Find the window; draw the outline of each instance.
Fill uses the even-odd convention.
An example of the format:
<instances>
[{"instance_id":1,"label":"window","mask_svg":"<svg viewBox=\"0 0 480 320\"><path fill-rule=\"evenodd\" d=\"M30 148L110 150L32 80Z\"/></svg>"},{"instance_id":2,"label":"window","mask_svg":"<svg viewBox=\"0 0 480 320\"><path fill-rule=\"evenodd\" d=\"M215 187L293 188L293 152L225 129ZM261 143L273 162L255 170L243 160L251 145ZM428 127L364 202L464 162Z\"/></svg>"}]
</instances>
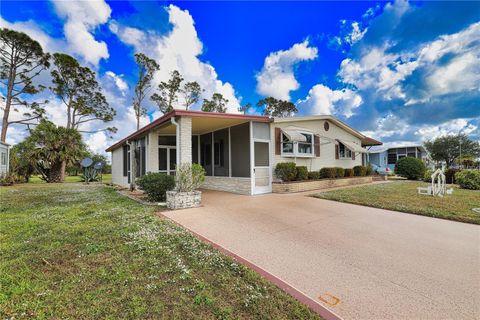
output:
<instances>
[{"instance_id":1,"label":"window","mask_svg":"<svg viewBox=\"0 0 480 320\"><path fill-rule=\"evenodd\" d=\"M313 145L313 134L309 133L302 133L301 134L306 137L306 141L302 142L294 142L290 141L286 135L282 132L282 155L303 156L309 156L313 155L314 146Z\"/></svg>"},{"instance_id":2,"label":"window","mask_svg":"<svg viewBox=\"0 0 480 320\"><path fill-rule=\"evenodd\" d=\"M339 158L352 158L352 154L351 150L346 147L346 146L341 143L339 143Z\"/></svg>"},{"instance_id":3,"label":"window","mask_svg":"<svg viewBox=\"0 0 480 320\"><path fill-rule=\"evenodd\" d=\"M395 153L389 153L388 156L388 164L396 164L397 156L397 154Z\"/></svg>"},{"instance_id":4,"label":"window","mask_svg":"<svg viewBox=\"0 0 480 320\"><path fill-rule=\"evenodd\" d=\"M176 137L174 136L159 136L158 139L158 143L159 145L172 146L176 146Z\"/></svg>"},{"instance_id":5,"label":"window","mask_svg":"<svg viewBox=\"0 0 480 320\"><path fill-rule=\"evenodd\" d=\"M2 152L1 155L1 165L6 165L6 153Z\"/></svg>"},{"instance_id":6,"label":"window","mask_svg":"<svg viewBox=\"0 0 480 320\"><path fill-rule=\"evenodd\" d=\"M223 140L221 140L219 141L214 143L214 165L217 166L224 166L224 145Z\"/></svg>"},{"instance_id":7,"label":"window","mask_svg":"<svg viewBox=\"0 0 480 320\"><path fill-rule=\"evenodd\" d=\"M298 142L298 153L304 155L311 155L313 151L313 134L309 134L303 133L301 134L306 137L306 141L304 142Z\"/></svg>"},{"instance_id":8,"label":"window","mask_svg":"<svg viewBox=\"0 0 480 320\"><path fill-rule=\"evenodd\" d=\"M293 142L290 142L290 141L285 134L282 133L282 153L287 154L293 154L294 152L294 146Z\"/></svg>"}]
</instances>

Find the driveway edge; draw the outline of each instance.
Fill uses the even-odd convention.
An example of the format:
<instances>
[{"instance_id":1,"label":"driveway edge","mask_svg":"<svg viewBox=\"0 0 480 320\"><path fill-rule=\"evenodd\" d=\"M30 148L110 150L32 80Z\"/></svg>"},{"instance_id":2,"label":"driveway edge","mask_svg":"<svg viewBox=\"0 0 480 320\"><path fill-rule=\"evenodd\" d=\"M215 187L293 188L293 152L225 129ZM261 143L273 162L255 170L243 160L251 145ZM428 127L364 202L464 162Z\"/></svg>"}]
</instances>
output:
<instances>
[{"instance_id":1,"label":"driveway edge","mask_svg":"<svg viewBox=\"0 0 480 320\"><path fill-rule=\"evenodd\" d=\"M233 258L238 262L260 274L262 277L271 282L285 292L293 297L300 302L308 306L312 310L326 320L344 320L336 314L291 285L274 275L259 266L236 254L215 242L201 235L181 224L175 221L159 212L157 214L170 221L184 228L196 237L212 246L224 254Z\"/></svg>"}]
</instances>

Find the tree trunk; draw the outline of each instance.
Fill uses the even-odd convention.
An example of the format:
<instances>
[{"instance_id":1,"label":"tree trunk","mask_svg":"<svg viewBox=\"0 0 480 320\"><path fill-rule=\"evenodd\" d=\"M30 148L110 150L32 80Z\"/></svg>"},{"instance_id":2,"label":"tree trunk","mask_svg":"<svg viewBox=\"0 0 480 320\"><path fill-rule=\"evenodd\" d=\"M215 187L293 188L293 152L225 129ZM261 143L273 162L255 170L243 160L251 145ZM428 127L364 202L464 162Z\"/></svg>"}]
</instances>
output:
<instances>
[{"instance_id":1,"label":"tree trunk","mask_svg":"<svg viewBox=\"0 0 480 320\"><path fill-rule=\"evenodd\" d=\"M64 170L63 163L64 162L58 162L52 163L49 174L48 178L48 182L51 183L58 183L63 181L62 176L62 167Z\"/></svg>"},{"instance_id":2,"label":"tree trunk","mask_svg":"<svg viewBox=\"0 0 480 320\"><path fill-rule=\"evenodd\" d=\"M4 143L6 142L6 136L9 123L8 120L11 107L11 103L13 98L12 96L13 92L13 88L16 76L16 69L13 68L13 61L11 61L11 68L9 74L8 84L7 89L7 94L4 112L2 123L2 128L1 132L0 141Z\"/></svg>"},{"instance_id":3,"label":"tree trunk","mask_svg":"<svg viewBox=\"0 0 480 320\"><path fill-rule=\"evenodd\" d=\"M61 181L62 183L65 179L66 163L66 162L64 159L61 163L61 170L60 174L61 178Z\"/></svg>"}]
</instances>

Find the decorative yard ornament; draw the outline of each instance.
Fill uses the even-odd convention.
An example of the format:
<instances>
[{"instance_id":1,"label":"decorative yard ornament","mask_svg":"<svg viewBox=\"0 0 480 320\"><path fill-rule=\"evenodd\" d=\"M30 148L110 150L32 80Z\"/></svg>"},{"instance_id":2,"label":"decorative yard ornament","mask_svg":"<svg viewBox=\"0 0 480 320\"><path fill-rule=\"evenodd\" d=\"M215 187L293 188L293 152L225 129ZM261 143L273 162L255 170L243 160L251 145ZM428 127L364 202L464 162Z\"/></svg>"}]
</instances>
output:
<instances>
[{"instance_id":1,"label":"decorative yard ornament","mask_svg":"<svg viewBox=\"0 0 480 320\"><path fill-rule=\"evenodd\" d=\"M100 172L100 182L103 182L102 170L104 167L106 163L102 161L103 162L98 162L94 164L94 168L99 174Z\"/></svg>"},{"instance_id":2,"label":"decorative yard ornament","mask_svg":"<svg viewBox=\"0 0 480 320\"><path fill-rule=\"evenodd\" d=\"M89 158L84 158L80 163L83 168L86 168L91 166L93 162L93 160Z\"/></svg>"},{"instance_id":3,"label":"decorative yard ornament","mask_svg":"<svg viewBox=\"0 0 480 320\"><path fill-rule=\"evenodd\" d=\"M84 169L84 173L82 179L88 184L89 182L97 180L98 179L97 162L95 165L91 165L93 164L93 160L90 158L85 158L80 162L81 165ZM104 165L100 165L100 171L103 166Z\"/></svg>"},{"instance_id":4,"label":"decorative yard ornament","mask_svg":"<svg viewBox=\"0 0 480 320\"><path fill-rule=\"evenodd\" d=\"M442 165L442 168L437 169L431 176L431 186L426 188L420 187L417 188L418 194L427 195L437 196L442 197L446 194L453 194L453 188L446 189L446 178L444 173L445 171L445 165Z\"/></svg>"}]
</instances>

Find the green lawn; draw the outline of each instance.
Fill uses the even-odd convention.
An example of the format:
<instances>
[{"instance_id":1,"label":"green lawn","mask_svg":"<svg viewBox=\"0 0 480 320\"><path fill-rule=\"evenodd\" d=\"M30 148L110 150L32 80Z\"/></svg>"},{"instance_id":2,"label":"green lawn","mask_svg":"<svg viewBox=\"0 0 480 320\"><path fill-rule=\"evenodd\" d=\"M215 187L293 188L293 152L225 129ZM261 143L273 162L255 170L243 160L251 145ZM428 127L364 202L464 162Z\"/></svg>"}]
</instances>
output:
<instances>
[{"instance_id":1,"label":"green lawn","mask_svg":"<svg viewBox=\"0 0 480 320\"><path fill-rule=\"evenodd\" d=\"M0 244L0 318L73 319L136 319L140 318L185 319L195 318L202 319L318 319L317 315L288 295L253 272L194 237L177 225L154 214L155 207L142 205L118 194L114 189L106 186L66 183L62 184L27 184L9 187L0 187L0 217L1 221Z\"/></svg>"},{"instance_id":2,"label":"green lawn","mask_svg":"<svg viewBox=\"0 0 480 320\"><path fill-rule=\"evenodd\" d=\"M316 194L315 197L331 200L405 212L445 219L471 223L480 224L480 214L474 212L470 209L480 207L480 191L476 191L460 189L455 186L454 191L452 195L447 195L443 198L420 195L417 194L416 188L420 186L426 187L428 183L407 181L396 181L391 183L379 184L343 189Z\"/></svg>"},{"instance_id":3,"label":"green lawn","mask_svg":"<svg viewBox=\"0 0 480 320\"><path fill-rule=\"evenodd\" d=\"M81 182L81 177L79 176L66 176L65 178L65 182L67 183L76 182ZM29 183L46 183L45 181L40 178L40 176L36 175L30 177ZM102 182L105 183L110 183L111 181L111 174L103 174L102 178Z\"/></svg>"}]
</instances>

